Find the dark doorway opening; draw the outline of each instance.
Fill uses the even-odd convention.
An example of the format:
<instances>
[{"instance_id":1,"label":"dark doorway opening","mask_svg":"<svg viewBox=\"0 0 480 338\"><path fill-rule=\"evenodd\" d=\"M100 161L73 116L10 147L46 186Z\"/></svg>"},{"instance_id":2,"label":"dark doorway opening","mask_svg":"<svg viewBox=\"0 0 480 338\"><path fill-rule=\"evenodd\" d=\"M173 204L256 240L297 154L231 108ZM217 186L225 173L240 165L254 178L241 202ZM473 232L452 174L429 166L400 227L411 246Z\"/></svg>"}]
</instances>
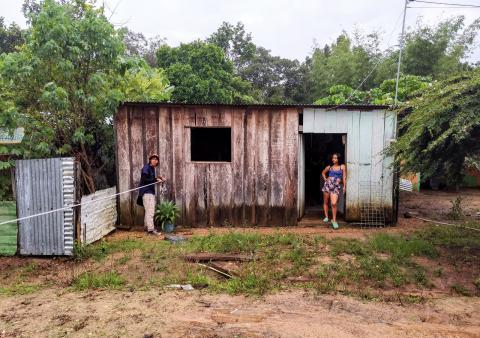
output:
<instances>
[{"instance_id":1,"label":"dark doorway opening","mask_svg":"<svg viewBox=\"0 0 480 338\"><path fill-rule=\"evenodd\" d=\"M341 164L345 163L346 134L320 134L306 133L304 136L305 160L305 212L306 216L320 218L324 218L323 209L323 194L321 190L323 186L324 181L321 174L325 167L331 164L331 155L338 152L341 156ZM339 208L339 217L343 216L342 214L343 208ZM343 204L343 197L341 201Z\"/></svg>"}]
</instances>

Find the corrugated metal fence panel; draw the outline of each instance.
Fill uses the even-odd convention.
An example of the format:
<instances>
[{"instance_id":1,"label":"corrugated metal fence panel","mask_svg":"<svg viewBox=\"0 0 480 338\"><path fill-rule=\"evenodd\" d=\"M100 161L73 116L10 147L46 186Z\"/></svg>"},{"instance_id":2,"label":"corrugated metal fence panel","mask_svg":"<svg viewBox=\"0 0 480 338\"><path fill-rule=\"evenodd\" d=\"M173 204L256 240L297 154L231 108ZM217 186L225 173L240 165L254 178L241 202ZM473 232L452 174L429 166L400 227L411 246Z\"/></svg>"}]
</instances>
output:
<instances>
[{"instance_id":1,"label":"corrugated metal fence panel","mask_svg":"<svg viewBox=\"0 0 480 338\"><path fill-rule=\"evenodd\" d=\"M28 216L64 207L64 202L71 203L73 199L74 184L72 182L74 163L73 159L52 158L48 159L20 160L16 161L17 205L19 218ZM73 211L68 212L57 212L20 221L19 226L19 253L26 255L71 255L73 251Z\"/></svg>"},{"instance_id":2,"label":"corrugated metal fence panel","mask_svg":"<svg viewBox=\"0 0 480 338\"><path fill-rule=\"evenodd\" d=\"M105 197L113 195L116 193L116 187L112 187L104 190L98 191L91 195L83 196L81 202L82 204L87 203L86 205L82 205L81 214L81 240L82 244L89 244L100 239L115 229L115 225L117 220L117 200L116 196L109 198ZM89 203L95 200L100 200L96 203Z\"/></svg>"},{"instance_id":3,"label":"corrugated metal fence panel","mask_svg":"<svg viewBox=\"0 0 480 338\"><path fill-rule=\"evenodd\" d=\"M75 204L75 162L73 158L62 158L62 176L63 206ZM64 255L73 255L74 241L74 212L73 208L71 209L67 209L63 211L64 223Z\"/></svg>"}]
</instances>

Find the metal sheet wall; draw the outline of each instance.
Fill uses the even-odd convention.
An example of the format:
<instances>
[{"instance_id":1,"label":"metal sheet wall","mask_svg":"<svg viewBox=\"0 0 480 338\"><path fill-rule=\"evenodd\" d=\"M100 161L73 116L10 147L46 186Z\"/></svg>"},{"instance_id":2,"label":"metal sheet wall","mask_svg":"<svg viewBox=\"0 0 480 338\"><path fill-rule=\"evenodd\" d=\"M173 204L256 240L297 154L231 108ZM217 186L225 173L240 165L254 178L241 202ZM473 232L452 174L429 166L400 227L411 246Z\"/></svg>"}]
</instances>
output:
<instances>
[{"instance_id":1,"label":"metal sheet wall","mask_svg":"<svg viewBox=\"0 0 480 338\"><path fill-rule=\"evenodd\" d=\"M75 187L74 176L74 158L53 158L49 159L16 160L17 209L19 218L24 217L51 210L61 208L67 204L73 203ZM19 253L25 255L73 255L73 247L74 235L73 228L74 210L67 210L19 221Z\"/></svg>"},{"instance_id":2,"label":"metal sheet wall","mask_svg":"<svg viewBox=\"0 0 480 338\"><path fill-rule=\"evenodd\" d=\"M371 198L371 196L363 196L360 187L361 182L373 182L382 184L383 202L387 210L387 215L391 219L393 204L393 177L392 158L384 156L384 150L395 136L396 113L380 109L367 111L359 110L335 109L336 110L305 108L303 116L303 133L334 133L347 134L347 140L346 159L348 175L347 182L346 207L346 219L350 221L357 221L360 217L360 204L362 200Z\"/></svg>"}]
</instances>

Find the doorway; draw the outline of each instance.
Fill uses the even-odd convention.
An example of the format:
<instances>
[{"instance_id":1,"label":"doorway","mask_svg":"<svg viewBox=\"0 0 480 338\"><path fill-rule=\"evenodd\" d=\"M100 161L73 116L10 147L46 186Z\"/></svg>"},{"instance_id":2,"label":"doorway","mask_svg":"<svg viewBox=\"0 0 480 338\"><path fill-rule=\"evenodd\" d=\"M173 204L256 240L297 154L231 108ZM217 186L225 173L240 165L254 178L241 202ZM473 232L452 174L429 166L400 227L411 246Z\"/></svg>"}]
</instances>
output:
<instances>
[{"instance_id":1,"label":"doorway","mask_svg":"<svg viewBox=\"0 0 480 338\"><path fill-rule=\"evenodd\" d=\"M344 164L346 161L345 157L346 151L346 134L330 134L304 133L303 138L305 157L304 167L305 187L305 215L307 218L324 219L323 208L323 194L321 189L324 183L322 172L326 166L331 164L331 155L338 152L341 156L340 164ZM342 195L338 203L338 214L339 218L343 218L344 210L344 200Z\"/></svg>"}]
</instances>

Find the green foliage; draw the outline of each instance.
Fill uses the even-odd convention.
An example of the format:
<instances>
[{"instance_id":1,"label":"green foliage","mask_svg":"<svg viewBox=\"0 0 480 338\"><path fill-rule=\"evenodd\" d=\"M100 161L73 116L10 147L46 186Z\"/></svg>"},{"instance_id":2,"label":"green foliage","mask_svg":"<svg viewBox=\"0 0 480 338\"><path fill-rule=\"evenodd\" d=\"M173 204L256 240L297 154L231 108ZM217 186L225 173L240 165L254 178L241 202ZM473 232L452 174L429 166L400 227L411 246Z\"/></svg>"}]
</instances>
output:
<instances>
[{"instance_id":1,"label":"green foliage","mask_svg":"<svg viewBox=\"0 0 480 338\"><path fill-rule=\"evenodd\" d=\"M345 32L337 38L336 42L321 48L315 48L312 58L312 71L311 75L314 82L313 90L315 97L322 97L327 96L329 92L329 88L335 85L344 85L354 88L358 87L365 77L373 67L373 62L379 55L378 45L379 41L378 35L372 34L365 36L355 33L353 39ZM373 87L373 77L371 77L358 89L363 90Z\"/></svg>"},{"instance_id":2,"label":"green foliage","mask_svg":"<svg viewBox=\"0 0 480 338\"><path fill-rule=\"evenodd\" d=\"M124 94L124 101L157 102L167 101L170 97L174 87L169 86L169 82L162 69L154 68L144 65L143 67L131 68L126 70L122 83L122 91Z\"/></svg>"},{"instance_id":3,"label":"green foliage","mask_svg":"<svg viewBox=\"0 0 480 338\"><path fill-rule=\"evenodd\" d=\"M106 120L113 114L123 94L117 89L120 79L118 75L118 59L123 51L122 41L101 11L84 1L75 1L59 4L52 0L47 0L41 3L40 11L30 13L31 27L24 46L17 52L5 55L1 75L8 83L10 92L15 93L15 104L20 115L17 119L17 124L25 127L24 157L39 156L72 155L81 160L86 185L89 191L95 191L95 183L93 179L95 168L101 167L108 159L112 141L107 130L112 128Z\"/></svg>"},{"instance_id":4,"label":"green foliage","mask_svg":"<svg viewBox=\"0 0 480 338\"><path fill-rule=\"evenodd\" d=\"M435 78L444 78L449 75L470 68L462 61L465 57L474 46L475 38L480 27L480 19L475 20L472 24L465 28L465 16L458 16L441 21L435 26L425 26L419 23L415 29L407 33L402 70L404 73L422 76L431 76Z\"/></svg>"},{"instance_id":5,"label":"green foliage","mask_svg":"<svg viewBox=\"0 0 480 338\"><path fill-rule=\"evenodd\" d=\"M172 95L172 101L182 103L245 103L252 102L253 98L248 94L249 84L239 78L234 73L233 63L226 58L221 48L215 45L205 43L200 41L196 41L189 44L182 44L178 47L170 47L166 45L161 46L157 51L157 58L158 66L164 69L170 82L175 88Z\"/></svg>"},{"instance_id":6,"label":"green foliage","mask_svg":"<svg viewBox=\"0 0 480 338\"><path fill-rule=\"evenodd\" d=\"M121 35L105 17L101 8L97 8L86 0L64 1L45 0L30 3L33 7L27 10L30 26L24 45L16 51L3 56L0 62L0 107L10 113L3 120L15 121L11 127L24 126L27 132L22 146L24 157L72 156L81 162L84 184L89 192L113 184L114 161L112 117L121 100L167 100L171 89L162 71L151 69L144 61L140 62L131 58L124 58L125 51Z\"/></svg>"},{"instance_id":7,"label":"green foliage","mask_svg":"<svg viewBox=\"0 0 480 338\"><path fill-rule=\"evenodd\" d=\"M169 223L174 224L180 213L180 209L176 206L175 202L171 201L164 201L157 205L155 209L154 219L155 221L163 226L165 223Z\"/></svg>"},{"instance_id":8,"label":"green foliage","mask_svg":"<svg viewBox=\"0 0 480 338\"><path fill-rule=\"evenodd\" d=\"M323 98L316 100L314 104L371 104L390 105L394 104L395 90L395 79L384 80L379 86L366 91L357 90L345 85L336 85L329 88L329 95ZM411 75L400 76L399 84L398 97L398 102L404 102L410 97L418 93L427 88L431 85L431 80L427 77L423 77Z\"/></svg>"},{"instance_id":9,"label":"green foliage","mask_svg":"<svg viewBox=\"0 0 480 338\"><path fill-rule=\"evenodd\" d=\"M452 185L459 185L463 180L468 159L477 159L480 153L480 114L478 114L478 108L480 104L480 68L476 70L459 74L442 81L438 81L424 91L422 95L414 98L402 106L397 112L404 117L400 124L400 135L397 141L390 146L388 153L395 156L396 161L404 172L421 172L424 178L443 177Z\"/></svg>"},{"instance_id":10,"label":"green foliage","mask_svg":"<svg viewBox=\"0 0 480 338\"><path fill-rule=\"evenodd\" d=\"M254 56L257 48L252 41L251 33L246 33L244 25L239 21L235 26L227 22L223 22L219 28L205 42L219 46L227 57L232 61L238 73L241 73L241 70L248 65Z\"/></svg>"}]
</instances>

